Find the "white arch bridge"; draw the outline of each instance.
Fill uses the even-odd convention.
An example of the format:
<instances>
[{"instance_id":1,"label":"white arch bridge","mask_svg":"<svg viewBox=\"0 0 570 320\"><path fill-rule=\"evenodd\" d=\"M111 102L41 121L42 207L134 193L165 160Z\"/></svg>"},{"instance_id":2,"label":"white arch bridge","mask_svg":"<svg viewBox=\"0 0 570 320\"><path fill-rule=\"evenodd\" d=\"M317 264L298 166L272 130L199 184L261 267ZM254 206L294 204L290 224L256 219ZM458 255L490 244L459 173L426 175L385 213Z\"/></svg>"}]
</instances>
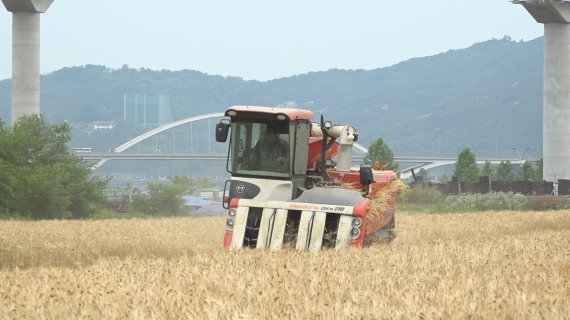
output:
<instances>
[{"instance_id":1,"label":"white arch bridge","mask_svg":"<svg viewBox=\"0 0 570 320\"><path fill-rule=\"evenodd\" d=\"M147 139L174 128L195 122L225 117L223 112L219 112L196 116L172 122L146 132L132 139L117 147L110 152L100 153L75 153L85 160L98 160L95 164L90 167L94 170L110 160L200 160L204 161L213 160L226 160L227 154L193 153L148 153L144 154L124 153L122 152ZM410 166L400 171L400 175L402 179L406 179L412 176L412 170L429 169L441 166L454 164L457 158L441 157L401 157L395 156L394 161L401 163L410 164ZM484 158L477 159L477 164L483 164L488 161L493 164L498 164L502 161L509 161L514 164L522 164L522 159ZM353 147L362 153L353 155L353 159L356 163L362 161L363 157L369 150L356 142Z\"/></svg>"},{"instance_id":2,"label":"white arch bridge","mask_svg":"<svg viewBox=\"0 0 570 320\"><path fill-rule=\"evenodd\" d=\"M96 153L80 154L81 157L86 160L98 160L92 167L93 171L98 168L108 161L114 159L174 159L161 154L146 155L124 154L122 152L149 138L159 134L170 129L187 124L199 121L224 117L224 112L219 112L217 113L213 113L196 116L172 122L158 127L142 134L132 139L117 147L110 152L106 153ZM197 157L198 160L209 160L202 155Z\"/></svg>"}]
</instances>

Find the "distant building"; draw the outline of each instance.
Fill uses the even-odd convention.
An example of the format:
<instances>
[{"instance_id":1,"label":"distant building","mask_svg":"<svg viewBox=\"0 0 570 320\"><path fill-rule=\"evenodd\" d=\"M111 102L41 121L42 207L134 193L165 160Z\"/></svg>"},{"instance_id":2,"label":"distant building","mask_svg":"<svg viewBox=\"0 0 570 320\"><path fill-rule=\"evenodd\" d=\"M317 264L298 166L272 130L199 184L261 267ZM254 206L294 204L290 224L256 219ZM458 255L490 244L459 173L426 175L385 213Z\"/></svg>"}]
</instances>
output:
<instances>
[{"instance_id":1,"label":"distant building","mask_svg":"<svg viewBox=\"0 0 570 320\"><path fill-rule=\"evenodd\" d=\"M202 199L214 201L221 201L223 197L223 191L218 190L214 189L205 189L200 192L200 198Z\"/></svg>"},{"instance_id":2,"label":"distant building","mask_svg":"<svg viewBox=\"0 0 570 320\"><path fill-rule=\"evenodd\" d=\"M92 148L90 147L75 147L74 149L73 147L73 152L77 154L86 153L90 153L92 152Z\"/></svg>"},{"instance_id":3,"label":"distant building","mask_svg":"<svg viewBox=\"0 0 570 320\"><path fill-rule=\"evenodd\" d=\"M116 125L116 123L112 121L92 121L94 122L90 122L88 126L89 129L94 131L101 130L113 130Z\"/></svg>"},{"instance_id":4,"label":"distant building","mask_svg":"<svg viewBox=\"0 0 570 320\"><path fill-rule=\"evenodd\" d=\"M151 129L172 122L172 114L168 96L163 95L133 94L128 95L124 95L124 119L125 123L139 127Z\"/></svg>"}]
</instances>

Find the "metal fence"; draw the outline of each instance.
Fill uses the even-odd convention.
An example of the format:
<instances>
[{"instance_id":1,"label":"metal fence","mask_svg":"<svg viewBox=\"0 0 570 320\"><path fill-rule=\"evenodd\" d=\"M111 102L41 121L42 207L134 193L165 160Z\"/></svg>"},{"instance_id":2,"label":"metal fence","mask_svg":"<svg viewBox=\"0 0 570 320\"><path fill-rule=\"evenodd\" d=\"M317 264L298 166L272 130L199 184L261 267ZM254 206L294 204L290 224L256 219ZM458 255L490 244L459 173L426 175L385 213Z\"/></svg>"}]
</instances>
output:
<instances>
[{"instance_id":1,"label":"metal fence","mask_svg":"<svg viewBox=\"0 0 570 320\"><path fill-rule=\"evenodd\" d=\"M461 181L457 177L453 177L451 181L446 183L425 183L418 179L413 183L428 185L438 188L443 194L456 194L468 193L483 194L493 192L509 192L518 193L526 195L570 195L570 180L559 179L557 183L544 181L532 181L528 180L522 181L493 181L487 176L479 177L479 181Z\"/></svg>"}]
</instances>

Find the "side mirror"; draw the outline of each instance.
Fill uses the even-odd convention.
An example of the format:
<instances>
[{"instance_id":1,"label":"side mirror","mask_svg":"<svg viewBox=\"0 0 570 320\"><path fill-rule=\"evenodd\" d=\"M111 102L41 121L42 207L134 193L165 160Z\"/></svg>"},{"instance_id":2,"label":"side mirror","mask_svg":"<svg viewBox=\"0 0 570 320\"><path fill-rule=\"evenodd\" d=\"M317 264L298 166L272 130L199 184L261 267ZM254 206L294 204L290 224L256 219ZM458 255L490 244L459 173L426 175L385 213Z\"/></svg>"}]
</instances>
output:
<instances>
[{"instance_id":1,"label":"side mirror","mask_svg":"<svg viewBox=\"0 0 570 320\"><path fill-rule=\"evenodd\" d=\"M364 166L366 167L360 167L360 184L364 186L365 185L369 185L373 183L374 182L374 178L372 170L370 167Z\"/></svg>"},{"instance_id":2,"label":"side mirror","mask_svg":"<svg viewBox=\"0 0 570 320\"><path fill-rule=\"evenodd\" d=\"M217 142L226 142L227 140L230 125L231 124L219 122L221 123L217 123L215 128L216 132L215 133Z\"/></svg>"}]
</instances>

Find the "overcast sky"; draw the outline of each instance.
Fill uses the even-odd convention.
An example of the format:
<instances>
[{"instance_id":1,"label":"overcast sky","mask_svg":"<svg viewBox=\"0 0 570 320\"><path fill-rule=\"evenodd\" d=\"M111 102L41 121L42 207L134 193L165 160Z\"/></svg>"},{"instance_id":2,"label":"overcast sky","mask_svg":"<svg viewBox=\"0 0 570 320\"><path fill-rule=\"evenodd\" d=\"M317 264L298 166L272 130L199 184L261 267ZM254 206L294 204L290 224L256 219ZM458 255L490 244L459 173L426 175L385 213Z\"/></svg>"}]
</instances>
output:
<instances>
[{"instance_id":1,"label":"overcast sky","mask_svg":"<svg viewBox=\"0 0 570 320\"><path fill-rule=\"evenodd\" d=\"M89 64L105 65L116 69L127 63L130 67L173 70L190 69L212 74L237 76L247 79L265 80L333 68L346 69L372 69L388 66L415 57L427 56L453 49L466 48L475 43L507 35L516 40L530 40L543 35L543 27L535 22L523 8L506 0L413 0L403 1L369 0L168 0L157 1L137 0L55 0L48 11L42 15L41 72L46 73L67 67ZM11 78L11 14L0 6L0 79Z\"/></svg>"}]
</instances>

